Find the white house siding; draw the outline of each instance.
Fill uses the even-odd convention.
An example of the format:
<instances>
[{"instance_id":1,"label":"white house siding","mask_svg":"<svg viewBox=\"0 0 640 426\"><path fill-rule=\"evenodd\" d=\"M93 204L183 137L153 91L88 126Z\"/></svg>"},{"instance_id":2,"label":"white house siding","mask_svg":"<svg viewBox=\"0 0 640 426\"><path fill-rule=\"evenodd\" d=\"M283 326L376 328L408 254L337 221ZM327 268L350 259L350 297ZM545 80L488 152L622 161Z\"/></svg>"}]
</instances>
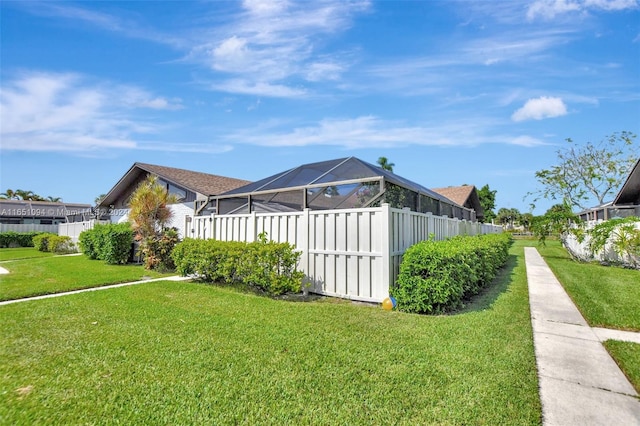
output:
<instances>
[{"instance_id":1,"label":"white house siding","mask_svg":"<svg viewBox=\"0 0 640 426\"><path fill-rule=\"evenodd\" d=\"M181 238L185 238L190 232L190 227L187 221L187 217L191 217L193 214L193 203L182 203L178 204L173 204L168 206L173 213L173 216L171 220L167 225L169 227L176 227ZM128 221L128 217L129 209L115 209L111 213L110 220L111 218L111 223L122 223Z\"/></svg>"}]
</instances>

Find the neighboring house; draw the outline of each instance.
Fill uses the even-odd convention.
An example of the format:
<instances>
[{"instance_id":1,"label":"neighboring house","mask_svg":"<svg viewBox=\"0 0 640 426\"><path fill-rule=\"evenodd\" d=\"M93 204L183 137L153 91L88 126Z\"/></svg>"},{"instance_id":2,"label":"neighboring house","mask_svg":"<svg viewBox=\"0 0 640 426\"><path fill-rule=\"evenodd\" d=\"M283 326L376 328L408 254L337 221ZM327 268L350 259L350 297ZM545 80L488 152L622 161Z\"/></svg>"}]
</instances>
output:
<instances>
[{"instance_id":1,"label":"neighboring house","mask_svg":"<svg viewBox=\"0 0 640 426\"><path fill-rule=\"evenodd\" d=\"M189 227L188 223L189 217L193 215L195 203L199 201L204 201L213 196L247 184L249 181L183 169L136 162L131 167L102 200L99 206L102 211L106 211L112 222L117 223L127 220L128 204L131 196L141 182L151 175L156 176L159 184L163 185L166 189L178 199L178 203L171 206L174 216L170 226L177 227L182 237L189 236Z\"/></svg>"},{"instance_id":2,"label":"neighboring house","mask_svg":"<svg viewBox=\"0 0 640 426\"><path fill-rule=\"evenodd\" d=\"M73 215L91 215L91 205L87 204L38 201L7 199L2 199L0 202L0 223L20 225L24 224L45 225L54 225L67 222L67 217Z\"/></svg>"},{"instance_id":3,"label":"neighboring house","mask_svg":"<svg viewBox=\"0 0 640 426\"><path fill-rule=\"evenodd\" d=\"M432 190L440 194L462 206L475 211L477 220L482 221L484 218L484 211L479 199L476 187L473 185L464 185L462 186L452 186L444 188L432 188Z\"/></svg>"},{"instance_id":4,"label":"neighboring house","mask_svg":"<svg viewBox=\"0 0 640 426\"><path fill-rule=\"evenodd\" d=\"M640 159L639 159L632 168L625 182L612 202L606 203L578 213L578 214L583 221L588 221L607 220L616 217L640 216Z\"/></svg>"}]
</instances>

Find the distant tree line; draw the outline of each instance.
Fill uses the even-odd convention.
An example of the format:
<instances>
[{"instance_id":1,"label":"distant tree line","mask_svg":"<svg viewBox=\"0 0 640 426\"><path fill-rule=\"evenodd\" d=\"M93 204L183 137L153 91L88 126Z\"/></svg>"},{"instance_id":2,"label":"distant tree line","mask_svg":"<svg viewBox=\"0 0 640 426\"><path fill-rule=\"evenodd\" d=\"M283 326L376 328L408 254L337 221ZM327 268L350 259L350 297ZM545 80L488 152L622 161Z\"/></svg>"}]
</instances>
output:
<instances>
[{"instance_id":1,"label":"distant tree line","mask_svg":"<svg viewBox=\"0 0 640 426\"><path fill-rule=\"evenodd\" d=\"M51 196L43 197L29 190L25 190L17 189L18 190L7 189L6 191L0 194L0 199L11 200L37 201L54 202L62 202L62 197L53 197Z\"/></svg>"}]
</instances>

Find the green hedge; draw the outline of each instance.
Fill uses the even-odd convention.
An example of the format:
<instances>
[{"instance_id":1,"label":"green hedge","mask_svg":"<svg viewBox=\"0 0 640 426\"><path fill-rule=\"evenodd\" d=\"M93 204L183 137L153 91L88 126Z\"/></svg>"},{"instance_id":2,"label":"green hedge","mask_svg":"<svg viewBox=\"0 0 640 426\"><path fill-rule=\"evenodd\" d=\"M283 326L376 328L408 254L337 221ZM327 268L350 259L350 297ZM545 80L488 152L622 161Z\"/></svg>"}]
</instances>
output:
<instances>
[{"instance_id":1,"label":"green hedge","mask_svg":"<svg viewBox=\"0 0 640 426\"><path fill-rule=\"evenodd\" d=\"M442 241L427 240L410 247L404 254L400 267L400 271L395 287L391 289L391 295L396 298L398 309L405 312L433 314L442 313L461 307L464 299L476 294L494 279L499 269L506 263L512 238L509 234L490 234L478 236L461 236Z\"/></svg>"},{"instance_id":2,"label":"green hedge","mask_svg":"<svg viewBox=\"0 0 640 426\"><path fill-rule=\"evenodd\" d=\"M33 246L42 252L49 252L63 254L76 252L76 247L69 236L62 236L52 233L42 233L33 237Z\"/></svg>"},{"instance_id":3,"label":"green hedge","mask_svg":"<svg viewBox=\"0 0 640 426\"><path fill-rule=\"evenodd\" d=\"M98 259L110 264L126 264L130 257L132 249L133 239L133 231L129 222L117 224L96 224L93 229L82 232L79 237L79 243L81 251L91 259Z\"/></svg>"},{"instance_id":4,"label":"green hedge","mask_svg":"<svg viewBox=\"0 0 640 426\"><path fill-rule=\"evenodd\" d=\"M293 246L285 243L268 242L264 239L250 243L207 240L186 239L175 246L172 253L177 272L183 276L190 275L196 275L205 281L229 283L242 282L261 289L272 295L278 295L290 292L300 292L303 274L295 269L300 257L300 252L295 251Z\"/></svg>"},{"instance_id":5,"label":"green hedge","mask_svg":"<svg viewBox=\"0 0 640 426\"><path fill-rule=\"evenodd\" d=\"M12 231L9 231L0 233L0 248L17 247L34 247L33 241L33 237L37 235L42 234L42 232L30 232L20 233Z\"/></svg>"}]
</instances>

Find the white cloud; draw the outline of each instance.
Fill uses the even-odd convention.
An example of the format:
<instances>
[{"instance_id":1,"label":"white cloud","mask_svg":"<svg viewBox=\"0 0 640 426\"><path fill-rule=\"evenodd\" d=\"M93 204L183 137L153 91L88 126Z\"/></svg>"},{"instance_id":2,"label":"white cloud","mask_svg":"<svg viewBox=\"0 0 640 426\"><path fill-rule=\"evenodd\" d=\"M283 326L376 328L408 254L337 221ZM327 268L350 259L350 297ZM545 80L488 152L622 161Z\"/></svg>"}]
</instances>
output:
<instances>
[{"instance_id":1,"label":"white cloud","mask_svg":"<svg viewBox=\"0 0 640 426\"><path fill-rule=\"evenodd\" d=\"M561 98L553 97L543 97L528 100L524 106L514 112L511 117L512 120L517 122L535 119L538 120L562 116L567 114L567 108Z\"/></svg>"},{"instance_id":2,"label":"white cloud","mask_svg":"<svg viewBox=\"0 0 640 426\"><path fill-rule=\"evenodd\" d=\"M305 76L307 80L313 82L327 80L338 80L345 68L345 66L341 64L334 62L315 62L308 65L307 70Z\"/></svg>"},{"instance_id":3,"label":"white cloud","mask_svg":"<svg viewBox=\"0 0 640 426\"><path fill-rule=\"evenodd\" d=\"M278 84L272 84L268 82L260 81L253 81L241 79L233 79L210 85L210 89L231 93L250 95L281 98L292 98L304 96L307 92L304 88L296 88Z\"/></svg>"},{"instance_id":4,"label":"white cloud","mask_svg":"<svg viewBox=\"0 0 640 426\"><path fill-rule=\"evenodd\" d=\"M475 146L498 143L527 147L544 146L545 142L529 136L487 136L493 124L485 121L467 119L458 121L442 122L432 126L408 125L402 122L387 120L374 116L362 116L354 118L327 118L308 126L277 130L280 126L284 127L288 123L270 122L265 125L243 130L227 136L230 141L261 146L276 147L293 146L297 147L308 146L335 146L348 149L373 148L395 148L415 145L426 146Z\"/></svg>"},{"instance_id":5,"label":"white cloud","mask_svg":"<svg viewBox=\"0 0 640 426\"><path fill-rule=\"evenodd\" d=\"M631 9L636 9L640 6L637 0L537 0L530 5L527 11L527 20L533 20L539 17L546 20L554 19L557 16L572 13L577 13L584 14L590 11L596 11L600 10L609 11L617 11Z\"/></svg>"},{"instance_id":6,"label":"white cloud","mask_svg":"<svg viewBox=\"0 0 640 426\"><path fill-rule=\"evenodd\" d=\"M177 47L182 47L186 45L185 40L176 37L174 33L164 33L151 29L138 19L131 19L123 18L105 13L58 2L44 1L35 1L31 2L14 2L16 6L23 8L28 12L35 15L40 16L60 18L88 24L94 28L99 28L133 38L147 40L166 45Z\"/></svg>"},{"instance_id":7,"label":"white cloud","mask_svg":"<svg viewBox=\"0 0 640 426\"><path fill-rule=\"evenodd\" d=\"M510 140L510 144L519 146L528 147L533 147L545 145L549 144L545 142L533 137L525 135L521 135Z\"/></svg>"},{"instance_id":8,"label":"white cloud","mask_svg":"<svg viewBox=\"0 0 640 426\"><path fill-rule=\"evenodd\" d=\"M194 44L187 58L207 65L216 72L230 74L227 82L212 88L243 94L258 94L264 96L295 97L309 93L296 88L290 80L316 82L339 79L348 66L340 57L342 53L322 54L322 44L317 42L322 37L346 30L351 24L353 15L367 9L369 1L349 2L334 0L309 3L278 1L249 0L243 2L244 12L228 18L229 24L208 33L206 39Z\"/></svg>"},{"instance_id":9,"label":"white cloud","mask_svg":"<svg viewBox=\"0 0 640 426\"><path fill-rule=\"evenodd\" d=\"M4 81L0 93L0 121L2 125L0 132L3 150L36 151L65 151L77 153L113 149L144 149L136 143L135 136L157 132L157 126L153 126L129 113L143 108L162 109L174 109L180 105L150 94L144 90L136 87L92 82L87 78L77 74L67 73L26 73L13 80Z\"/></svg>"}]
</instances>

